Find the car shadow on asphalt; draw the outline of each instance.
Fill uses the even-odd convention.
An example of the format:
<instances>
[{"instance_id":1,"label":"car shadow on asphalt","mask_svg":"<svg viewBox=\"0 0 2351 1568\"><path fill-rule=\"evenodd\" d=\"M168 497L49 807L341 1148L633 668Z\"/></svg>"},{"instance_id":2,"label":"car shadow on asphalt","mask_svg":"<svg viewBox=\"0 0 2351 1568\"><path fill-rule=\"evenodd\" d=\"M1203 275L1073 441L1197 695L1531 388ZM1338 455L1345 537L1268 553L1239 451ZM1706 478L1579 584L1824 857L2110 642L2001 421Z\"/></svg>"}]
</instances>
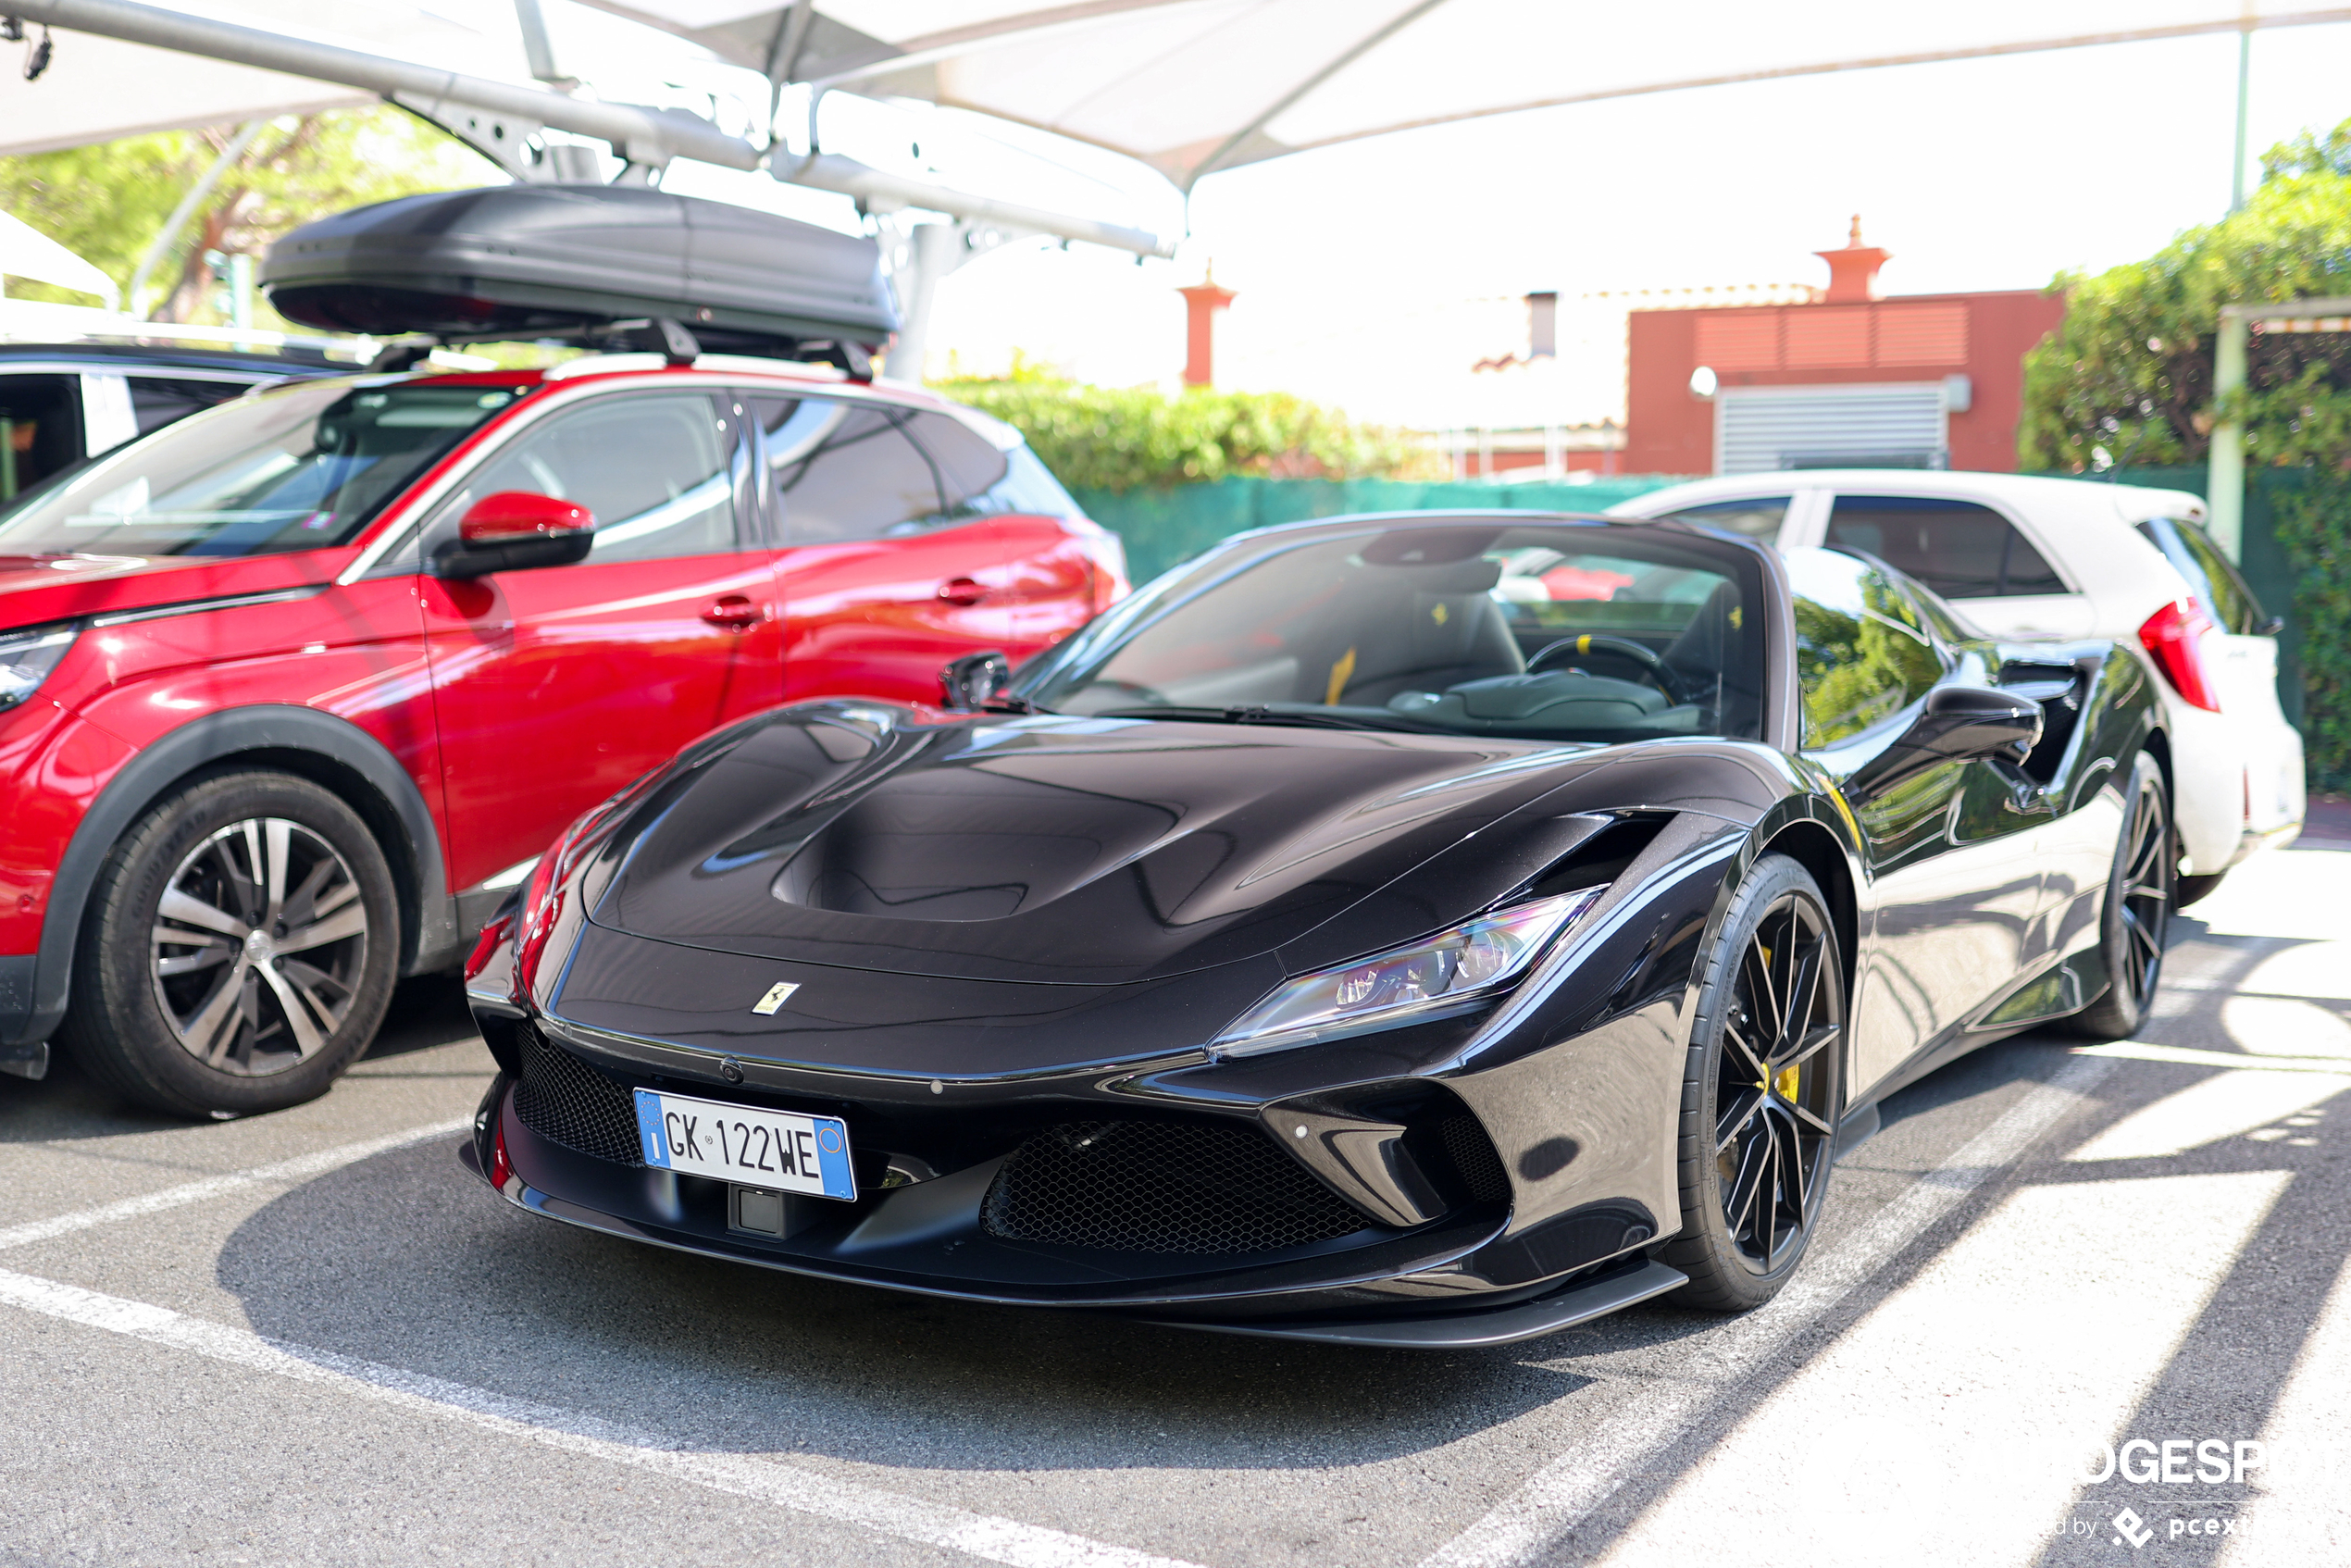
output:
<instances>
[{"instance_id":1,"label":"car shadow on asphalt","mask_svg":"<svg viewBox=\"0 0 2351 1568\"><path fill-rule=\"evenodd\" d=\"M256 1211L227 1240L215 1272L256 1330L297 1350L311 1348L554 1406L712 1451L811 1453L893 1468L969 1471L1358 1467L1471 1438L1594 1386L1600 1358L1703 1338L1731 1320L1660 1302L1524 1345L1459 1353L1382 1351L1187 1332L1088 1314L968 1304L767 1271L654 1249L527 1216L502 1204L457 1166L453 1144L399 1149L312 1181ZM1762 1365L1731 1383L1576 1541L1597 1550L1721 1434L1760 1405L1812 1352L1917 1277L1986 1209L2024 1183L2073 1177L2055 1167L2064 1152L2210 1070L2185 1065L2106 1080L2067 1123L2058 1142L1991 1179ZM2078 1041L2046 1031L1992 1045L1947 1065L1887 1101L1876 1150L1888 1185L1943 1157L1984 1118L1932 1118L1978 1097L2012 1097L2056 1074ZM2232 979L2294 940L2211 937L2183 922L2176 937L2233 952ZM2286 1299L2268 1298L2272 1332L2307 1333L2325 1282L2316 1276ZM2240 1329L2241 1309L2217 1309L2191 1342ZM2217 1010L2228 993L2212 977L2187 1006Z\"/></svg>"},{"instance_id":2,"label":"car shadow on asphalt","mask_svg":"<svg viewBox=\"0 0 2351 1568\"><path fill-rule=\"evenodd\" d=\"M202 1121L154 1113L128 1102L80 1068L68 1049L55 1048L44 1078L30 1081L0 1076L0 1144L63 1142L148 1134L205 1125ZM477 1038L460 983L451 975L428 975L403 980L395 988L377 1037L354 1071L365 1076L366 1064ZM479 1072L469 1070L450 1076L479 1077Z\"/></svg>"},{"instance_id":3,"label":"car shadow on asphalt","mask_svg":"<svg viewBox=\"0 0 2351 1568\"><path fill-rule=\"evenodd\" d=\"M256 1331L279 1339L532 1400L720 1451L812 1451L893 1466L989 1469L1350 1465L1440 1446L1560 1399L1591 1380L1501 1354L1438 1356L1247 1338L1146 1325L1094 1314L968 1304L774 1272L639 1245L516 1213L459 1168L451 1143L392 1151L305 1184L256 1212L228 1238L216 1271Z\"/></svg>"}]
</instances>

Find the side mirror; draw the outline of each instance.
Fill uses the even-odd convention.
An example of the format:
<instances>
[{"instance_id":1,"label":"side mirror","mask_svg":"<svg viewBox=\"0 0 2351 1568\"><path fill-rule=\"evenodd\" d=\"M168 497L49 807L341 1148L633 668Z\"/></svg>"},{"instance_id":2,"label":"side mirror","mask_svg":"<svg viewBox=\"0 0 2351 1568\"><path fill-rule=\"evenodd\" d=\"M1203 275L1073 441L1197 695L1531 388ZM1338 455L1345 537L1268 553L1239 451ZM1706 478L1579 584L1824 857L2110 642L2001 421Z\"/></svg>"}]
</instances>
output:
<instances>
[{"instance_id":1,"label":"side mirror","mask_svg":"<svg viewBox=\"0 0 2351 1568\"><path fill-rule=\"evenodd\" d=\"M2038 703L2006 691L1969 686L1942 686L1930 691L1922 711L1904 733L1847 779L1847 793L1860 795L1879 793L1895 783L1946 762L1983 758L2021 764L2039 742L2043 730L2043 711Z\"/></svg>"},{"instance_id":2,"label":"side mirror","mask_svg":"<svg viewBox=\"0 0 2351 1568\"><path fill-rule=\"evenodd\" d=\"M939 673L943 706L953 711L976 711L994 699L1009 685L1011 669L1007 654L996 650L987 650L962 656L944 666Z\"/></svg>"},{"instance_id":3,"label":"side mirror","mask_svg":"<svg viewBox=\"0 0 2351 1568\"><path fill-rule=\"evenodd\" d=\"M593 541L594 516L589 509L558 498L531 492L498 492L478 500L460 519L458 536L435 552L435 571L444 578L469 579L498 572L574 564L587 557Z\"/></svg>"}]
</instances>

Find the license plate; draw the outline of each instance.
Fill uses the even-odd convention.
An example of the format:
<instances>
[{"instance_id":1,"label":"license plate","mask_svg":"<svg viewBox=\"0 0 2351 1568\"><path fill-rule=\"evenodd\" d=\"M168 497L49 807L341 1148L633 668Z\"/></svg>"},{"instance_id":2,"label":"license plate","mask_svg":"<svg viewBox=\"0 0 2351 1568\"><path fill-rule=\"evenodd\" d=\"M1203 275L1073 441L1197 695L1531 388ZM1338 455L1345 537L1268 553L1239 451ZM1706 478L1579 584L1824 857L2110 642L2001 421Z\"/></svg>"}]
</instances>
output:
<instances>
[{"instance_id":1,"label":"license plate","mask_svg":"<svg viewBox=\"0 0 2351 1568\"><path fill-rule=\"evenodd\" d=\"M854 1201L857 1196L845 1125L837 1118L803 1115L637 1089L634 1093L643 1156L648 1165L795 1193Z\"/></svg>"}]
</instances>

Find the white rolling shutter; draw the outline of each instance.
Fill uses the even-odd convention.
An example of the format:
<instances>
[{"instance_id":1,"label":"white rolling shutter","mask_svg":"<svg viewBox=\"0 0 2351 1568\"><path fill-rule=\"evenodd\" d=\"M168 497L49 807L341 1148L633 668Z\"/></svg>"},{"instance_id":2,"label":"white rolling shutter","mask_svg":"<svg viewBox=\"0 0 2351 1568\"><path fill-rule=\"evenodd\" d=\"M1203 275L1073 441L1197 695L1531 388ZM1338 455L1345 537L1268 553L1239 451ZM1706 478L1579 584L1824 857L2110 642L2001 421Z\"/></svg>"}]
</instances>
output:
<instances>
[{"instance_id":1,"label":"white rolling shutter","mask_svg":"<svg viewBox=\"0 0 2351 1568\"><path fill-rule=\"evenodd\" d=\"M1875 465L1941 467L1947 464L1947 438L1944 387L1938 382L1921 383L1851 383L1833 386L1722 388L1715 398L1715 472L1738 474L1801 467Z\"/></svg>"}]
</instances>

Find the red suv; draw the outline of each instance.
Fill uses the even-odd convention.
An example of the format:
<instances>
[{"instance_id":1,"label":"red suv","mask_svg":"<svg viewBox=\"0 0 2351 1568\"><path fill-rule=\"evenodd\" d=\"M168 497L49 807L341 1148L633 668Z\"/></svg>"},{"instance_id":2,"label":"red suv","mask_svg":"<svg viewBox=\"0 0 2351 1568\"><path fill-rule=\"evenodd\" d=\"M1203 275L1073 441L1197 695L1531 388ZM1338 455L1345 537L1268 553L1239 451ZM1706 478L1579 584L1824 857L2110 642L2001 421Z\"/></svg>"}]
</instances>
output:
<instances>
[{"instance_id":1,"label":"red suv","mask_svg":"<svg viewBox=\"0 0 2351 1568\"><path fill-rule=\"evenodd\" d=\"M334 378L259 392L168 427L30 492L0 518L0 1069L39 1077L55 1031L92 1073L131 1098L175 1114L260 1112L317 1095L366 1048L398 977L448 967L565 824L710 728L789 700L846 694L938 702L942 665L983 648L1022 656L1061 638L1126 591L1122 554L1004 425L910 389L878 388L771 362L705 355L690 369L647 355L604 355L543 372Z\"/></svg>"}]
</instances>

